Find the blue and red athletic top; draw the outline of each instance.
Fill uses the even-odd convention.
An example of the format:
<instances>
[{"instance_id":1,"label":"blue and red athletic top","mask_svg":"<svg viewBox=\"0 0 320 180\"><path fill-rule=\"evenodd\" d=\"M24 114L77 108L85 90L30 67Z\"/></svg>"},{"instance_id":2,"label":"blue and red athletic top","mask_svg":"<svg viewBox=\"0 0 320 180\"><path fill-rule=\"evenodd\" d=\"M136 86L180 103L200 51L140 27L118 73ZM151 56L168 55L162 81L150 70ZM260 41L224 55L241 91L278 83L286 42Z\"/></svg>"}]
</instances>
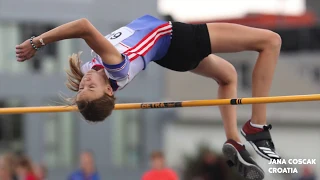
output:
<instances>
[{"instance_id":1,"label":"blue and red athletic top","mask_svg":"<svg viewBox=\"0 0 320 180\"><path fill-rule=\"evenodd\" d=\"M118 29L105 37L124 57L124 61L116 65L109 65L103 62L100 56L93 51L92 55L94 56L92 60L84 64L81 69L83 73L84 73L97 66L104 67L106 75L108 76L114 91L122 89L141 71L145 69L150 62L158 60L165 56L170 45L171 39L172 27L171 22L163 21L149 15L145 15Z\"/></svg>"}]
</instances>

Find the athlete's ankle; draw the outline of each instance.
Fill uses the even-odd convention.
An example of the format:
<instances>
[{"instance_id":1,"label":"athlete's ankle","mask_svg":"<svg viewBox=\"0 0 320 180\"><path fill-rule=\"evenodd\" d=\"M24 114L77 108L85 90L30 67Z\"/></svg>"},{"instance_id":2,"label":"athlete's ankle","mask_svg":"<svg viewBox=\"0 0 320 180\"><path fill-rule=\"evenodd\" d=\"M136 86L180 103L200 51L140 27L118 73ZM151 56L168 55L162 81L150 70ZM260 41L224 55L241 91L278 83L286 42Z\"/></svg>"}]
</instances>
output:
<instances>
[{"instance_id":1,"label":"athlete's ankle","mask_svg":"<svg viewBox=\"0 0 320 180\"><path fill-rule=\"evenodd\" d=\"M251 125L258 125L256 126L262 125L262 126L266 125L266 118L260 118L252 117L250 120Z\"/></svg>"},{"instance_id":2,"label":"athlete's ankle","mask_svg":"<svg viewBox=\"0 0 320 180\"><path fill-rule=\"evenodd\" d=\"M241 141L239 136L227 136L227 140L232 140L236 142L240 145L244 145L243 144Z\"/></svg>"},{"instance_id":3,"label":"athlete's ankle","mask_svg":"<svg viewBox=\"0 0 320 180\"><path fill-rule=\"evenodd\" d=\"M255 128L259 128L263 129L264 126L266 126L266 124L259 124L253 123L251 120L250 122L250 126L251 126Z\"/></svg>"}]
</instances>

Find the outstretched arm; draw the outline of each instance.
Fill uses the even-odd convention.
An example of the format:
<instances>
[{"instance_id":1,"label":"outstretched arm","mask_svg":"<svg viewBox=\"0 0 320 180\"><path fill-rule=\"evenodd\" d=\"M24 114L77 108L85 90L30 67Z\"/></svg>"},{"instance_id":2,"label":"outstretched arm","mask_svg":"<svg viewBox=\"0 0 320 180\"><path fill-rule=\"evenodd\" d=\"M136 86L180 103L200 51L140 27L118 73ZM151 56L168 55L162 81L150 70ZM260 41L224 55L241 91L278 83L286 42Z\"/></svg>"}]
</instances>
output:
<instances>
[{"instance_id":1,"label":"outstretched arm","mask_svg":"<svg viewBox=\"0 0 320 180\"><path fill-rule=\"evenodd\" d=\"M118 64L122 62L122 56L117 50L91 23L86 19L78 19L80 20L73 21L62 25L42 34L39 36L34 38L33 42L36 47L42 47L40 40L41 38L45 44L49 44L55 42L66 39L80 38L84 39L89 46L101 57L104 63L112 65L114 64ZM26 40L26 41L16 47L16 55L18 61L24 61L33 57L36 51L30 44L30 40Z\"/></svg>"}]
</instances>

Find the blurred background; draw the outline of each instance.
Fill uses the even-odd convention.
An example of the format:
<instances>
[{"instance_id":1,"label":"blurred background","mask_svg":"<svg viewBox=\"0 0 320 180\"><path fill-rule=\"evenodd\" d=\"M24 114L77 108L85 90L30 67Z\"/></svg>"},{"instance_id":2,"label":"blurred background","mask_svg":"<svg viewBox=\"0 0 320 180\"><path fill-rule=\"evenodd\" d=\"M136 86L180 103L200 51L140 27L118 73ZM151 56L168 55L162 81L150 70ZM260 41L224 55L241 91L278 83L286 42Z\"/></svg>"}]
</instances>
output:
<instances>
[{"instance_id":1,"label":"blurred background","mask_svg":"<svg viewBox=\"0 0 320 180\"><path fill-rule=\"evenodd\" d=\"M163 19L193 23L216 22L229 22L273 30L282 36L283 45L274 80L271 95L293 95L318 93L320 85L320 28L319 24L320 8L319 0L146 0L119 0L115 1L101 0L0 0L0 107L60 105L59 91L72 96L64 85L65 79L64 69L68 68L67 59L70 54L83 51L82 61L90 60L90 50L82 40L70 40L48 45L31 60L24 63L17 63L15 59L15 46L34 35L38 35L63 23L81 18L88 18L104 35L145 14L149 14ZM61 180L66 179L75 180L85 174L92 174L89 180L147 180L153 168L166 167L181 180L227 180L241 179L227 167L221 156L221 150L225 137L221 118L217 107L114 111L112 116L107 121L97 124L87 124L78 113L63 113L0 115L0 180L6 180L13 174L38 174L40 179ZM304 102L300 103L268 104L268 122L273 124L272 135L278 151L285 158L308 158L317 159L317 164L308 166L298 165L289 165L298 169L299 174L272 174L268 172L268 167L290 167L288 165L278 166L268 165L268 161L262 159L256 155L251 147L247 146L252 155L265 170L267 180L313 180L320 179L320 129L319 102ZM174 100L215 99L217 92L217 85L214 81L188 73L178 73L160 68L156 64L152 64L122 91L117 94L118 103ZM254 51L229 54L218 54L231 62L237 69L239 76L239 97L251 97L251 74L257 55ZM250 117L252 106L244 105L238 108L239 129Z\"/></svg>"}]
</instances>

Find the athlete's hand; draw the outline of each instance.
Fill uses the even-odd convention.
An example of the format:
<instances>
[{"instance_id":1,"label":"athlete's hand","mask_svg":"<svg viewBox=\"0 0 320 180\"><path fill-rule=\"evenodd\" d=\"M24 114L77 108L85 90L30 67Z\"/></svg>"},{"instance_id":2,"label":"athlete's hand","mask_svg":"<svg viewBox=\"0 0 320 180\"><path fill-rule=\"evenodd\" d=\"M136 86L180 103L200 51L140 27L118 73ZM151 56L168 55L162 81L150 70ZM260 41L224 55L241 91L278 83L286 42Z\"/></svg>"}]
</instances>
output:
<instances>
[{"instance_id":1,"label":"athlete's hand","mask_svg":"<svg viewBox=\"0 0 320 180\"><path fill-rule=\"evenodd\" d=\"M18 62L22 62L27 60L31 58L35 55L36 51L32 46L30 43L30 40L29 39L25 41L19 45L16 46L16 57Z\"/></svg>"}]
</instances>

